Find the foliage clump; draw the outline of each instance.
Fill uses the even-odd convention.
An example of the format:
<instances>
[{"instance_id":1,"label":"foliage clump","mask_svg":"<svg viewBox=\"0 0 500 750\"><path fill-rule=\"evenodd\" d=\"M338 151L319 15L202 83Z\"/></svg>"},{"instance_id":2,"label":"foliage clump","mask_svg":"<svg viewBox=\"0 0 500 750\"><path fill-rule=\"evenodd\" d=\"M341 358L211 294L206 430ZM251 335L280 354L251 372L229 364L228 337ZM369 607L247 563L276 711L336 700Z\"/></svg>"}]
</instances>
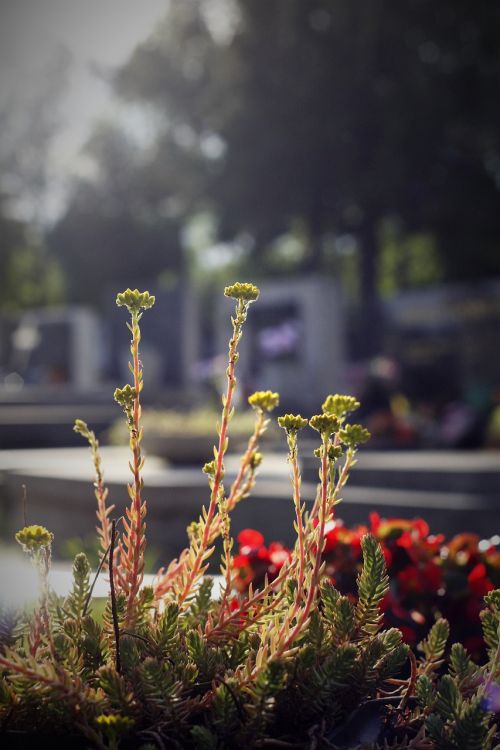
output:
<instances>
[{"instance_id":1,"label":"foliage clump","mask_svg":"<svg viewBox=\"0 0 500 750\"><path fill-rule=\"evenodd\" d=\"M237 301L228 353L227 383L213 459L205 464L209 501L188 531L188 547L159 574L153 587L143 586L147 504L144 493L141 414L142 368L139 353L141 311L155 303L149 293L127 290L116 298L130 313L132 383L118 389L115 396L125 413L131 448L129 500L120 528L110 512L95 434L81 421L75 427L89 442L95 468L98 528L110 590L102 618L93 611L91 569L83 553L74 560L72 592L64 599L56 597L48 586L51 534L41 527L22 530L17 537L29 552L36 540L38 554L32 557L40 572L41 592L39 605L11 626L7 617L0 617L0 725L3 730L22 729L42 739L48 735L82 736L90 748L140 747L216 749L275 747L308 748L334 747L334 732L354 709L375 697L398 696L399 704L388 724L390 747L493 750L496 735L489 701L499 677L500 591L490 592L482 619L489 650L488 664L478 668L463 649L453 648L448 674L441 674L448 627L444 621L437 622L422 645L422 658L417 662L397 629L382 630L380 604L388 588L384 554L376 539L368 533L361 541L363 566L359 575L357 603L342 595L324 576L325 529L332 520L360 443L368 437L364 427L346 424L346 416L358 403L349 397L329 396L323 413L308 420L299 415L284 415L277 420L286 431L297 541L276 577L255 590L235 594L231 510L251 493L262 457L259 446L279 396L268 390L249 397L255 412L255 424L235 479L226 488L224 460L228 447L239 345L250 304L258 298L257 286L237 283L224 292ZM308 511L302 502L297 433L309 424L320 434L317 498ZM212 580L205 576L217 537L222 539L220 596L212 596Z\"/></svg>"}]
</instances>

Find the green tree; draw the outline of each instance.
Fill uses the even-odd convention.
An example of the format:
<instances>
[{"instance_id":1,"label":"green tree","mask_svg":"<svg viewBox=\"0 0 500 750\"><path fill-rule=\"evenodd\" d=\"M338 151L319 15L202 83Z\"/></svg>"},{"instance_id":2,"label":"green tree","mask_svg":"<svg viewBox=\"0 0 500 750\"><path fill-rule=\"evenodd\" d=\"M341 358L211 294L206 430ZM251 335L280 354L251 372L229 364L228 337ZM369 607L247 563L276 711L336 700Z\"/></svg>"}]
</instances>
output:
<instances>
[{"instance_id":1,"label":"green tree","mask_svg":"<svg viewBox=\"0 0 500 750\"><path fill-rule=\"evenodd\" d=\"M4 76L0 102L0 274L0 311L15 311L23 308L60 302L64 292L64 282L58 265L45 246L41 222L48 172L48 152L58 129L57 105L65 84L65 75L68 62L67 54L62 50L50 61L47 70L42 70L30 90L26 91L18 84L15 67L9 70L11 48L4 50L3 69Z\"/></svg>"},{"instance_id":2,"label":"green tree","mask_svg":"<svg viewBox=\"0 0 500 750\"><path fill-rule=\"evenodd\" d=\"M160 176L152 156L147 158L141 149L117 127L108 123L100 123L86 145L86 153L96 166L96 174L92 177L75 179L65 213L49 233L48 241L53 253L63 268L67 281L69 298L73 301L100 304L104 293L111 284L134 287L143 279L150 279L165 271L180 274L183 270L178 233L179 229L175 205L169 203L167 188L157 189L156 181Z\"/></svg>"},{"instance_id":3,"label":"green tree","mask_svg":"<svg viewBox=\"0 0 500 750\"><path fill-rule=\"evenodd\" d=\"M143 165L140 189L144 206L173 205L180 224L197 211L211 211L217 219L220 240L246 235L253 268L272 268L270 249L276 248L276 240L299 225L301 249L295 264L297 273L325 268L325 249L333 236L352 235L359 258L359 292L365 356L375 352L378 345L378 298L382 228L388 217L396 217L404 234L434 236L444 276L453 279L500 272L500 213L499 208L500 140L499 115L500 71L496 42L500 28L500 10L490 1L444 0L438 4L428 0L271 0L201 0L195 3L172 3L164 21L116 75L116 91L126 99L153 108L161 117L154 151ZM407 255L409 268L420 255L404 240L397 251ZM426 280L426 274L410 271L408 278Z\"/></svg>"}]
</instances>

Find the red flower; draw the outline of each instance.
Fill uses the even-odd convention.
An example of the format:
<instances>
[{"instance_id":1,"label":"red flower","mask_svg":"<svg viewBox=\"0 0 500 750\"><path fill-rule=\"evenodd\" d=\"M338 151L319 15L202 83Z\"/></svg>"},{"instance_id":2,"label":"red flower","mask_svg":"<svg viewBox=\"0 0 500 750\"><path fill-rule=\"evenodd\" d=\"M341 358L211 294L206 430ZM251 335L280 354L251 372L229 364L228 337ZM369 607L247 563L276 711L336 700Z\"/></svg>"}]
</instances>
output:
<instances>
[{"instance_id":1,"label":"red flower","mask_svg":"<svg viewBox=\"0 0 500 750\"><path fill-rule=\"evenodd\" d=\"M435 562L430 561L424 565L409 565L397 574L397 581L400 587L402 596L413 594L436 593L442 584L442 570Z\"/></svg>"},{"instance_id":2,"label":"red flower","mask_svg":"<svg viewBox=\"0 0 500 750\"><path fill-rule=\"evenodd\" d=\"M239 554L233 558L233 568L235 573L234 584L236 589L241 592L246 590L255 577L247 555Z\"/></svg>"},{"instance_id":3,"label":"red flower","mask_svg":"<svg viewBox=\"0 0 500 750\"><path fill-rule=\"evenodd\" d=\"M401 632L403 637L404 642L409 645L414 645L417 639L415 631L409 626L403 624L398 626L398 628Z\"/></svg>"},{"instance_id":4,"label":"red flower","mask_svg":"<svg viewBox=\"0 0 500 750\"><path fill-rule=\"evenodd\" d=\"M386 567L389 572L393 559L393 556L391 550L384 544L382 544L382 551L384 555Z\"/></svg>"},{"instance_id":5,"label":"red flower","mask_svg":"<svg viewBox=\"0 0 500 750\"><path fill-rule=\"evenodd\" d=\"M494 588L493 584L487 576L487 572L484 564L480 563L475 566L468 576L467 579L470 591L474 594L480 597L484 596Z\"/></svg>"},{"instance_id":6,"label":"red flower","mask_svg":"<svg viewBox=\"0 0 500 750\"><path fill-rule=\"evenodd\" d=\"M269 546L268 551L270 560L277 573L280 570L285 562L289 560L291 556L291 551L279 542L272 542Z\"/></svg>"},{"instance_id":7,"label":"red flower","mask_svg":"<svg viewBox=\"0 0 500 750\"><path fill-rule=\"evenodd\" d=\"M379 514L375 512L369 513L370 527L371 533L376 536L381 523L381 519Z\"/></svg>"},{"instance_id":8,"label":"red flower","mask_svg":"<svg viewBox=\"0 0 500 750\"><path fill-rule=\"evenodd\" d=\"M244 529L238 534L237 539L240 546L246 546L254 548L257 547L261 547L264 543L264 537L261 533L256 530L252 529Z\"/></svg>"}]
</instances>

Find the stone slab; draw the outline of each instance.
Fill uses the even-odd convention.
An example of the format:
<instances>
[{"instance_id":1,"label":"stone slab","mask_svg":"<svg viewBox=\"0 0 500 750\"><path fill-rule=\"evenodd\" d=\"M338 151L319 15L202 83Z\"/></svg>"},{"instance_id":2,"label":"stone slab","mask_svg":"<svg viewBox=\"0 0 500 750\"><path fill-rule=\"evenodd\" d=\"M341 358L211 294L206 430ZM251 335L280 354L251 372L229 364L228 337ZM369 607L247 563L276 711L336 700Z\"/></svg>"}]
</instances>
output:
<instances>
[{"instance_id":1,"label":"stone slab","mask_svg":"<svg viewBox=\"0 0 500 750\"><path fill-rule=\"evenodd\" d=\"M4 513L4 536L10 536L22 523L21 493L23 483L28 488L28 521L46 524L56 535L56 540L92 534L95 526L95 499L93 493L90 456L87 448L68 448L53 450L5 451L0 454L0 498ZM500 505L498 495L479 495L466 492L447 492L407 488L403 489L358 486L353 482L344 490L344 500L337 513L347 523L366 523L370 512L377 511L383 516L425 517L434 533L443 532L449 535L463 531L473 531L487 538L500 531ZM157 549L162 560L176 556L186 543L186 526L199 515L202 504L208 504L209 494L205 475L198 469L168 467L159 459L151 457L146 461L144 495L148 504L148 539L151 546ZM272 453L265 458L254 494L238 506L233 515L233 533L247 527L259 528L268 540L275 539L290 544L294 540L293 523L294 515L288 467L284 455ZM110 491L110 503L116 503L116 516L121 515L127 502L126 482L130 479L127 448L103 448L106 481ZM316 489L315 482L303 482L303 499L308 504L313 500ZM235 457L227 457L227 486L237 470L239 460ZM409 477L413 475L418 458L412 465L406 455ZM492 457L487 457L478 462L486 466ZM358 466L350 473L353 480L358 470ZM372 453L367 459L373 463L375 457Z\"/></svg>"}]
</instances>

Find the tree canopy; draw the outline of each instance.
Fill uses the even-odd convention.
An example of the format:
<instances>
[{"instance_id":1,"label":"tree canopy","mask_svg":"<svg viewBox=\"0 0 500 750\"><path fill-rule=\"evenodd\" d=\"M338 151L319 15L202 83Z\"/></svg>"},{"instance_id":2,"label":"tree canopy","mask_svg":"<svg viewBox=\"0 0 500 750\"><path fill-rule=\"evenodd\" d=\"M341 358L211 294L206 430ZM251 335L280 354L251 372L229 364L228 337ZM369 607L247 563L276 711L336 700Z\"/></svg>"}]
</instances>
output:
<instances>
[{"instance_id":1,"label":"tree canopy","mask_svg":"<svg viewBox=\"0 0 500 750\"><path fill-rule=\"evenodd\" d=\"M115 199L115 217L130 243L140 241L145 267L157 248L169 247L169 263L178 264L176 232L193 213L210 210L217 219L220 240L246 235L253 267L265 269L269 250L275 240L300 224L303 251L295 270L323 269L326 246L333 236L352 235L360 257L361 299L365 323L375 320L381 223L394 216L405 233L433 234L447 279L500 274L500 202L498 189L500 170L500 59L497 48L500 25L500 8L489 0L442 0L313 0L201 0L197 2L173 2L162 24L117 73L114 89L124 99L152 109L158 125L154 145L141 156L141 164L124 177L125 190L118 184L124 162L115 170L111 151L101 151L99 181L79 186L57 231L71 237L64 252L75 255L96 244L117 254L130 244L107 234L110 200ZM85 225L93 215L94 229L78 227L79 215ZM133 265L134 251L126 253Z\"/></svg>"}]
</instances>

